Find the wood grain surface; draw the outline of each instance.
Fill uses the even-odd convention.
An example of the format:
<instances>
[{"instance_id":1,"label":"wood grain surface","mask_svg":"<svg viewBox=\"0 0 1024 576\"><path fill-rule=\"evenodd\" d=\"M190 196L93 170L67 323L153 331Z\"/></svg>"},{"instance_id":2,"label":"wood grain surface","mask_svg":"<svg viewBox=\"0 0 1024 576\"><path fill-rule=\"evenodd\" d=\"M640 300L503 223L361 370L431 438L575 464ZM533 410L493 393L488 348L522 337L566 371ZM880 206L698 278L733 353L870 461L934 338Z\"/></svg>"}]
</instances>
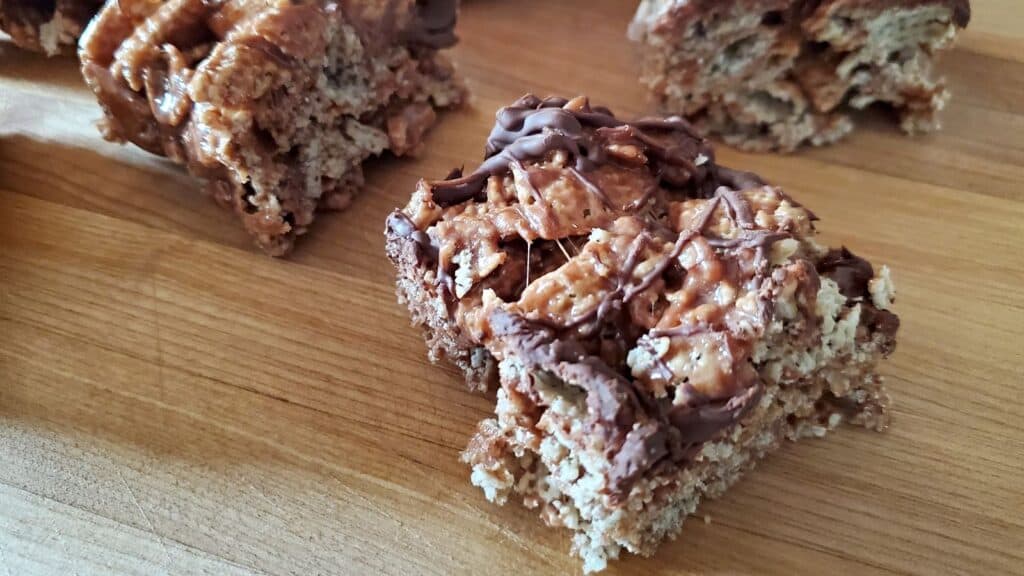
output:
<instances>
[{"instance_id":1,"label":"wood grain surface","mask_svg":"<svg viewBox=\"0 0 1024 576\"><path fill-rule=\"evenodd\" d=\"M366 191L348 212L325 215L289 261L259 255L232 216L198 194L195 182L162 159L101 141L92 123L101 115L70 58L45 60L0 43L0 576L67 574L571 574L580 572L565 531L544 528L532 510L490 505L472 485L457 455L493 401L464 391L454 370L428 364L422 341L393 297L392 274L383 254L382 220L394 206L404 204L417 179L477 161L496 108L525 92L586 94L628 116L650 111L636 79L635 55L623 36L633 3L617 0L568 2L472 0L465 3L455 58L476 94L471 108L446 114L419 160L372 162ZM893 268L903 326L898 351L883 367L896 405L893 426L885 435L847 428L824 440L788 445L721 499L701 508L711 523L694 519L652 559L630 558L613 565L608 574L1024 574L1024 8L1019 0L975 0L974 22L942 64L955 94L940 134L908 140L875 115L865 115L863 128L839 146L784 157L720 151L724 163L761 172L815 210L825 238Z\"/></svg>"}]
</instances>

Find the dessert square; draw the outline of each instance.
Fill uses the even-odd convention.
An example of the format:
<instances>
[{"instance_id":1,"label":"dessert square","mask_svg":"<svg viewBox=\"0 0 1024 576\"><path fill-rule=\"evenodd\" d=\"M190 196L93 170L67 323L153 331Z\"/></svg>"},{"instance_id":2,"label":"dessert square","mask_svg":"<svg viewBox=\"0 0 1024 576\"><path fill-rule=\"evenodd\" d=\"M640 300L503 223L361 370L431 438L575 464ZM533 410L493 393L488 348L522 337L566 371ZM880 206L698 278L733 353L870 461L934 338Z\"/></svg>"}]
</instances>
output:
<instances>
[{"instance_id":1,"label":"dessert square","mask_svg":"<svg viewBox=\"0 0 1024 576\"><path fill-rule=\"evenodd\" d=\"M259 246L272 255L284 255L313 222L317 209L343 209L363 183L362 161L387 150L398 156L414 152L436 117L435 108L457 105L465 95L449 61L439 50L455 44L456 0L383 0L342 3L324 0L241 0L222 2L203 0L109 0L88 28L80 42L81 70L106 113L101 128L106 139L129 142L186 166L222 206L232 209Z\"/></svg>"},{"instance_id":2,"label":"dessert square","mask_svg":"<svg viewBox=\"0 0 1024 576\"><path fill-rule=\"evenodd\" d=\"M630 29L630 36L642 46L644 67L643 80L664 112L683 115L703 131L720 136L727 143L741 149L791 151L800 146L830 144L854 129L848 111L879 104L893 109L906 133L925 132L939 128L938 112L944 107L950 95L933 68L938 52L949 46L970 18L969 0L822 0L811 2L788 0L642 0Z\"/></svg>"},{"instance_id":3,"label":"dessert square","mask_svg":"<svg viewBox=\"0 0 1024 576\"><path fill-rule=\"evenodd\" d=\"M457 170L441 181L420 181L407 207L390 215L386 225L387 253L397 269L398 299L409 307L414 324L423 328L432 360L447 359L463 370L472 388L498 387L494 417L481 422L463 457L488 499L503 505L511 496L538 510L546 524L574 531L574 548L588 572L601 570L623 550L648 556L664 539L674 537L702 499L719 496L760 458L787 440L822 436L844 421L878 430L887 426L889 400L875 364L893 351L899 318L890 311L894 293L887 267L877 269L845 248L831 249L816 241L815 214L757 176L718 165L712 148L681 118L651 118L627 122L583 99L525 97L499 111L481 166L466 176Z\"/></svg>"}]
</instances>

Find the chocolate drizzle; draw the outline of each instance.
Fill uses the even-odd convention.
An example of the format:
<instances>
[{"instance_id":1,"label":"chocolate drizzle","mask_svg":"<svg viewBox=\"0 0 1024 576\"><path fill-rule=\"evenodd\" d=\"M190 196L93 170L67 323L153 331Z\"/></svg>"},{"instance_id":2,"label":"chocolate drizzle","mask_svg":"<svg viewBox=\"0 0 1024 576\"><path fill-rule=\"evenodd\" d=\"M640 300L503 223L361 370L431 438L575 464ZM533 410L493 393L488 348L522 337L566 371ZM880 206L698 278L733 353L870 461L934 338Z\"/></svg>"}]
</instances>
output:
<instances>
[{"instance_id":1,"label":"chocolate drizzle","mask_svg":"<svg viewBox=\"0 0 1024 576\"><path fill-rule=\"evenodd\" d=\"M634 271L640 262L640 255L649 237L645 232L637 237L617 280L617 287L603 298L598 307L565 327L567 329L593 322L592 332L601 326L602 320L614 310L619 310L639 294L648 289L655 280L663 275L665 271L678 257L689 241L701 234L717 206L719 198L716 198L707 203L692 225L679 233L670 252L659 260L657 264L635 284L630 284Z\"/></svg>"},{"instance_id":2,"label":"chocolate drizzle","mask_svg":"<svg viewBox=\"0 0 1024 576\"><path fill-rule=\"evenodd\" d=\"M739 192L726 186L720 186L716 192L716 195L724 199L727 205L733 219L740 228L745 229L751 229L755 227L754 218L748 202L742 196Z\"/></svg>"},{"instance_id":3,"label":"chocolate drizzle","mask_svg":"<svg viewBox=\"0 0 1024 576\"><path fill-rule=\"evenodd\" d=\"M521 98L510 106L500 109L485 148L485 161L470 175L431 183L434 200L440 206L450 206L478 197L490 176L508 173L511 162L539 159L556 150L564 150L574 159L573 174L588 190L606 200L600 190L585 174L612 160L604 148L608 142L635 141L643 147L656 165L651 168L671 185L682 185L699 170L692 159L702 154L709 159L713 155L709 145L695 134L689 124L679 118L661 119L646 119L631 123L619 120L608 110L600 107L592 108L584 98L571 101L562 98L541 99L531 94ZM683 176L676 174L681 169Z\"/></svg>"}]
</instances>

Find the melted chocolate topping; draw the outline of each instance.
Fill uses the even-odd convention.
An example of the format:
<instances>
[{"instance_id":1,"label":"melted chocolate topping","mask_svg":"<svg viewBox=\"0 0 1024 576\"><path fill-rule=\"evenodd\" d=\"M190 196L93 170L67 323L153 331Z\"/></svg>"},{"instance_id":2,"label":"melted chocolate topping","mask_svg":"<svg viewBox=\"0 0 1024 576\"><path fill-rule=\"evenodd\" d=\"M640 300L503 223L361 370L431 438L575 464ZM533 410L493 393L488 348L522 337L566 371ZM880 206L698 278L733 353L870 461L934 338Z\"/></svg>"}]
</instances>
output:
<instances>
[{"instance_id":1,"label":"melted chocolate topping","mask_svg":"<svg viewBox=\"0 0 1024 576\"><path fill-rule=\"evenodd\" d=\"M571 102L562 98L541 99L531 94L498 111L495 125L487 141L484 162L470 175L431 183L434 201L441 206L451 206L477 197L483 190L490 176L508 173L513 162L541 158L553 151L564 150L574 158L574 174L591 191L600 190L585 174L610 160L605 148L606 142L632 140L642 145L655 165L651 167L670 185L683 185L699 171L692 159L702 154L710 160L712 156L711 148L680 118L646 119L631 123L619 120L607 109L599 107L593 108L586 101L577 109L565 107Z\"/></svg>"},{"instance_id":2,"label":"melted chocolate topping","mask_svg":"<svg viewBox=\"0 0 1024 576\"><path fill-rule=\"evenodd\" d=\"M608 441L622 443L622 428L629 429L636 420L639 402L632 384L596 357L590 356L579 342L573 338L561 337L552 329L502 309L498 309L490 317L492 336L510 350L515 350L517 358L524 362L530 370L543 370L554 374L563 380L581 386L587 393L588 413L591 419L589 425L602 431Z\"/></svg>"}]
</instances>

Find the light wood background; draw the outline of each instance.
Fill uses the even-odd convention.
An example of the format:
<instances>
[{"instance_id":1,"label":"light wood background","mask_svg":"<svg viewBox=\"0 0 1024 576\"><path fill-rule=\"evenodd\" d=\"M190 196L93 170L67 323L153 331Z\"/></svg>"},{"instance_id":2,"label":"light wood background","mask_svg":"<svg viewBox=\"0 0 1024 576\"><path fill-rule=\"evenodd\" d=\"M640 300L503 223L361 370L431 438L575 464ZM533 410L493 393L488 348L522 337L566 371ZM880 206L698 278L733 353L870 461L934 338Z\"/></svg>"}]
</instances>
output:
<instances>
[{"instance_id":1,"label":"light wood background","mask_svg":"<svg viewBox=\"0 0 1024 576\"><path fill-rule=\"evenodd\" d=\"M476 423L491 411L491 400L464 392L454 371L427 363L422 342L393 298L390 269L382 253L382 218L405 200L420 176L441 177L452 166L477 162L496 108L525 92L584 94L629 116L648 111L624 32L633 2L610 0L570 2L474 0L465 3L456 58L477 96L470 110L446 114L420 160L374 162L365 194L346 213L325 215L288 262L257 254L233 218L196 193L196 184L166 161L101 141L92 125L100 114L71 59L45 60L0 44L0 576L56 574L578 574L566 532L544 528L533 511L487 504L457 459ZM614 565L609 574L1023 574L1024 568L1024 9L1019 0L976 0L972 26L943 64L955 94L940 135L908 140L876 117L842 145L786 157L720 153L724 162L764 174L816 210L825 237L892 267L899 287L900 347L884 367L896 405L893 427L886 435L846 429L828 439L787 446L723 498L702 508L712 522L694 520L653 559L630 558Z\"/></svg>"}]
</instances>

